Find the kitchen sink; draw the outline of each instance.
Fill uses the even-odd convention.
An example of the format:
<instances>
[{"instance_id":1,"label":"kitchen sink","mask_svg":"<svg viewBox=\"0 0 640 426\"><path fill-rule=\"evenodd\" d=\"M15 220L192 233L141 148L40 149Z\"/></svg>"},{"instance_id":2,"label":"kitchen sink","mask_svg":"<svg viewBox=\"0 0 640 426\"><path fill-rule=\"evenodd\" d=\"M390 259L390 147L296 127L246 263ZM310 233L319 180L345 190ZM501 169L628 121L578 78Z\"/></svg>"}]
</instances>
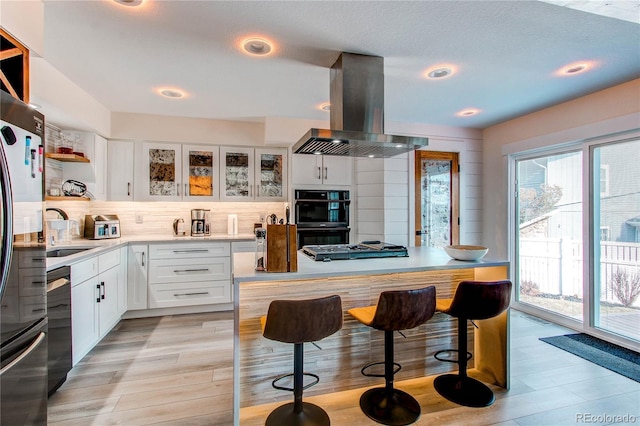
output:
<instances>
[{"instance_id":1,"label":"kitchen sink","mask_svg":"<svg viewBox=\"0 0 640 426\"><path fill-rule=\"evenodd\" d=\"M70 256L84 251L92 249L94 247L86 247L82 248L67 248L51 249L46 252L46 257L49 258L55 257L57 258Z\"/></svg>"}]
</instances>

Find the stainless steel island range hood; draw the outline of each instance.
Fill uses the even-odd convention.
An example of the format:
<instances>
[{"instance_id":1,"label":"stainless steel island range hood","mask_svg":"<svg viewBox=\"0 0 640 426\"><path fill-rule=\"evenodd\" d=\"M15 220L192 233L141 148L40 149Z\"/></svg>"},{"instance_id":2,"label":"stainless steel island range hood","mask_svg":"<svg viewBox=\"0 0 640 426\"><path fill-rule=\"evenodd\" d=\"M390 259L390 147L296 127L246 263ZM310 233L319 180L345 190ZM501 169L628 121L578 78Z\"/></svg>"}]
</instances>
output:
<instances>
[{"instance_id":1,"label":"stainless steel island range hood","mask_svg":"<svg viewBox=\"0 0 640 426\"><path fill-rule=\"evenodd\" d=\"M383 71L384 61L382 57L371 56L348 53L342 53L330 70L331 85L330 96L330 129L311 129L292 147L293 153L302 154L330 155L360 157L384 158L415 150L428 145L428 138L384 134L384 75Z\"/></svg>"}]
</instances>

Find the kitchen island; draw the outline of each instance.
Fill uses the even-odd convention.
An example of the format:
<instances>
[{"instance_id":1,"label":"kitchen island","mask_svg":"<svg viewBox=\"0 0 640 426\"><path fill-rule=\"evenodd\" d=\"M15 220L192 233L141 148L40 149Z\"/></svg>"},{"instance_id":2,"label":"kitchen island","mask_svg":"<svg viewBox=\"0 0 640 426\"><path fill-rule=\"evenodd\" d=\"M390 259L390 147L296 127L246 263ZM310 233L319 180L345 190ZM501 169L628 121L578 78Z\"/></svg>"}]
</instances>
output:
<instances>
[{"instance_id":1,"label":"kitchen island","mask_svg":"<svg viewBox=\"0 0 640 426\"><path fill-rule=\"evenodd\" d=\"M364 387L382 383L384 379L363 377L359 371L365 364L383 360L383 333L360 324L345 312L352 307L372 305L376 303L380 292L387 290L417 288L435 284L438 298L451 298L461 280L495 280L508 278L508 262L487 257L479 261L454 261L441 249L416 247L408 249L408 257L381 258L316 262L298 251L298 271L290 273L255 272L255 253L236 253L233 259L235 318L234 413L239 413L239 408L277 401L289 401L291 393L276 390L271 387L271 382L276 376L291 372L293 363L293 345L272 341L261 337L260 317L266 315L269 303L276 299L306 299L336 294L341 295L344 313L344 326L340 331L318 343L319 349L311 345L305 345L305 370L320 375L320 383L304 392L308 396ZM412 330L402 331L406 338L396 341L396 361L402 364L402 370L395 376L396 381L439 374L456 369L456 365L435 361L432 356L437 350L457 347L457 320L438 312L429 322ZM474 354L470 367L487 382L506 388L509 384L508 339L508 310L498 317L477 322L477 330L469 323L469 346Z\"/></svg>"}]
</instances>

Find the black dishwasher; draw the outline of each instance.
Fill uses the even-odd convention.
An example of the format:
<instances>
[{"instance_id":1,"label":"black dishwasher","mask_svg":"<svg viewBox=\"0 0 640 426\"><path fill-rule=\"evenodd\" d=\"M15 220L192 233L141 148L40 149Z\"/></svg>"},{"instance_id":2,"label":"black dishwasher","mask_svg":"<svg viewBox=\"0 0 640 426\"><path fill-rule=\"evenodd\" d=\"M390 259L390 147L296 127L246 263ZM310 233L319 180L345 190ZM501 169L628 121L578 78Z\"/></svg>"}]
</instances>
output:
<instances>
[{"instance_id":1,"label":"black dishwasher","mask_svg":"<svg viewBox=\"0 0 640 426\"><path fill-rule=\"evenodd\" d=\"M71 297L70 267L66 266L47 272L47 305L49 320L48 359L48 395L51 396L65 381L72 365Z\"/></svg>"}]
</instances>

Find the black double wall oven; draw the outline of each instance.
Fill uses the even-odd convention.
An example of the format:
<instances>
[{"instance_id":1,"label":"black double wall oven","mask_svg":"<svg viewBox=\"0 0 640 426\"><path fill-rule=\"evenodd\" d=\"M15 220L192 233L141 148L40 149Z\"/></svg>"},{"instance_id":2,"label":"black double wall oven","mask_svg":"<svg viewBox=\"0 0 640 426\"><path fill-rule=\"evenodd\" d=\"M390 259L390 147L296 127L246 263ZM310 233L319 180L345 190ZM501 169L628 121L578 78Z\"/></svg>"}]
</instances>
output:
<instances>
[{"instance_id":1,"label":"black double wall oven","mask_svg":"<svg viewBox=\"0 0 640 426\"><path fill-rule=\"evenodd\" d=\"M306 245L345 244L349 244L349 208L350 204L349 191L343 190L295 190L295 221L297 225L298 249Z\"/></svg>"}]
</instances>

